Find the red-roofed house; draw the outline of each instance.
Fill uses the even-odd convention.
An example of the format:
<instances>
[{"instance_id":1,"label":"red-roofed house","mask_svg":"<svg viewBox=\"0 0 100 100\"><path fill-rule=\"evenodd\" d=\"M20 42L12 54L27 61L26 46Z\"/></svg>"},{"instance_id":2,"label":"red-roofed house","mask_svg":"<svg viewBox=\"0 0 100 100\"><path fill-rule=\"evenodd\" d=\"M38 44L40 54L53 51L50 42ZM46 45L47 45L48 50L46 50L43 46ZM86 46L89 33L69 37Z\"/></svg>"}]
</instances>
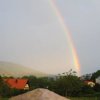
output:
<instances>
[{"instance_id":1,"label":"red-roofed house","mask_svg":"<svg viewBox=\"0 0 100 100\"><path fill-rule=\"evenodd\" d=\"M5 82L12 88L19 89L28 90L29 89L28 80L29 79L19 79L7 78L9 79L4 79Z\"/></svg>"}]
</instances>

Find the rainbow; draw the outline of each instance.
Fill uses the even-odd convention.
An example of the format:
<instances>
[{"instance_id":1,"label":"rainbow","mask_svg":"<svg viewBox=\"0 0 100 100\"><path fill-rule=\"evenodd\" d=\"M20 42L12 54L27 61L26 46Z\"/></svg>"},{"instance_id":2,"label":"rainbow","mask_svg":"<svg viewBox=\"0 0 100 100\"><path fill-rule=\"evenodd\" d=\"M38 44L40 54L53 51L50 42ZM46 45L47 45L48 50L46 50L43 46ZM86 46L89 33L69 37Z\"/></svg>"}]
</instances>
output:
<instances>
[{"instance_id":1,"label":"rainbow","mask_svg":"<svg viewBox=\"0 0 100 100\"><path fill-rule=\"evenodd\" d=\"M55 0L47 0L49 1L51 6L54 11L55 15L56 15L59 22L61 26L61 27L63 30L67 38L68 43L70 51L71 56L72 55L71 59L73 64L72 63L73 68L74 66L76 71L77 71L78 75L80 75L80 65L78 57L75 46L74 45L71 35L71 34L68 30L66 25L64 21L64 19L57 6L55 2Z\"/></svg>"}]
</instances>

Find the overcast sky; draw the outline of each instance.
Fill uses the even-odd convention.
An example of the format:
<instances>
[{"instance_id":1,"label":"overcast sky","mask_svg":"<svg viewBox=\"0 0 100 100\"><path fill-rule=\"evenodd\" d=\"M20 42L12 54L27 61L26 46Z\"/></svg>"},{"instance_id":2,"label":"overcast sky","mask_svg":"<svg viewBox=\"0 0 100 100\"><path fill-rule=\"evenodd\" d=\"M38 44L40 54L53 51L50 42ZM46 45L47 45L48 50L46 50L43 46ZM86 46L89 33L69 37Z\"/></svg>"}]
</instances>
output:
<instances>
[{"instance_id":1,"label":"overcast sky","mask_svg":"<svg viewBox=\"0 0 100 100\"><path fill-rule=\"evenodd\" d=\"M51 4L50 6L49 0L0 0L0 61L7 61L19 64L30 67L34 69L41 70L39 71L50 73L58 73L68 71L71 67L68 66L67 61L67 52L68 46L66 42L66 39L65 34L62 29L53 10ZM98 69L100 69L100 37L100 0L55 0L58 8L63 17L67 27L71 33L77 52L81 66L81 68L82 74L86 73L90 73L97 70ZM72 68L74 69L74 65Z\"/></svg>"}]
</instances>

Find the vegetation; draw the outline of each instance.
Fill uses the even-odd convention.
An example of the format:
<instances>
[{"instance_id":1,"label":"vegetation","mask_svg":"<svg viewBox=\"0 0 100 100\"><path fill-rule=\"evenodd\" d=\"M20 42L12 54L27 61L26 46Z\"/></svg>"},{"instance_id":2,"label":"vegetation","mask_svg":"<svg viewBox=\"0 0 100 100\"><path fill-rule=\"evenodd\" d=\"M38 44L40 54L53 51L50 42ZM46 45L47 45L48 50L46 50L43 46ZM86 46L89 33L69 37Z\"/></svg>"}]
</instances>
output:
<instances>
[{"instance_id":1,"label":"vegetation","mask_svg":"<svg viewBox=\"0 0 100 100\"><path fill-rule=\"evenodd\" d=\"M100 76L100 70L97 71L92 74L91 80L94 80L94 82L96 78Z\"/></svg>"},{"instance_id":2,"label":"vegetation","mask_svg":"<svg viewBox=\"0 0 100 100\"><path fill-rule=\"evenodd\" d=\"M10 94L10 88L3 80L1 76L0 77L0 96L6 97L7 95L7 98Z\"/></svg>"},{"instance_id":3,"label":"vegetation","mask_svg":"<svg viewBox=\"0 0 100 100\"><path fill-rule=\"evenodd\" d=\"M84 83L75 75L75 71L74 73L71 69L69 72L63 73L64 74L59 77L61 78L58 78L58 80L56 82L57 91L56 92L64 96L75 96L76 95L77 96L80 92L83 85L82 83Z\"/></svg>"},{"instance_id":4,"label":"vegetation","mask_svg":"<svg viewBox=\"0 0 100 100\"><path fill-rule=\"evenodd\" d=\"M100 100L100 98L98 97L72 97L69 99L74 100Z\"/></svg>"},{"instance_id":5,"label":"vegetation","mask_svg":"<svg viewBox=\"0 0 100 100\"><path fill-rule=\"evenodd\" d=\"M76 97L71 99L74 100L92 100L93 97L93 100L100 100L100 85L98 84L97 84L93 87L91 87L86 84L77 76L75 71L70 70L70 71L63 73L54 78L52 77L44 77L38 78L34 76L25 76L21 78L25 78L28 79L28 83L30 88L29 91L30 91L37 88L46 88L59 94L63 96L70 97ZM28 92L27 91L23 90L12 89L4 82L2 77L0 77L0 96L3 97L9 97L24 93L24 92ZM97 75L95 72L92 77L93 78L95 79L97 76ZM80 98L80 97L84 97L85 98ZM76 98L77 96L78 98L78 99ZM97 73L99 72L98 70ZM93 77L96 76L95 78ZM97 97L99 98L94 98ZM90 98L87 98L88 97Z\"/></svg>"}]
</instances>

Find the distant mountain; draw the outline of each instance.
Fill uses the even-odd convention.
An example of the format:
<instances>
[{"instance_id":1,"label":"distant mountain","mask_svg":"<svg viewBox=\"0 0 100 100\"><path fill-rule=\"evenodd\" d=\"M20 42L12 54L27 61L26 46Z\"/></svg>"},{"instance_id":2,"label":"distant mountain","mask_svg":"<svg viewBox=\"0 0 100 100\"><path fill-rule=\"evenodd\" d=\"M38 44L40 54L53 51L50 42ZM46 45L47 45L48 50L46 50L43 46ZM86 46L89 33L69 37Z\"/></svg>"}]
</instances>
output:
<instances>
[{"instance_id":1,"label":"distant mountain","mask_svg":"<svg viewBox=\"0 0 100 100\"><path fill-rule=\"evenodd\" d=\"M26 67L18 64L7 62L0 61L0 75L5 76L10 76L17 77L21 77L26 75L29 76L29 75L33 75L38 77L47 76L47 74L34 70L31 68Z\"/></svg>"}]
</instances>

